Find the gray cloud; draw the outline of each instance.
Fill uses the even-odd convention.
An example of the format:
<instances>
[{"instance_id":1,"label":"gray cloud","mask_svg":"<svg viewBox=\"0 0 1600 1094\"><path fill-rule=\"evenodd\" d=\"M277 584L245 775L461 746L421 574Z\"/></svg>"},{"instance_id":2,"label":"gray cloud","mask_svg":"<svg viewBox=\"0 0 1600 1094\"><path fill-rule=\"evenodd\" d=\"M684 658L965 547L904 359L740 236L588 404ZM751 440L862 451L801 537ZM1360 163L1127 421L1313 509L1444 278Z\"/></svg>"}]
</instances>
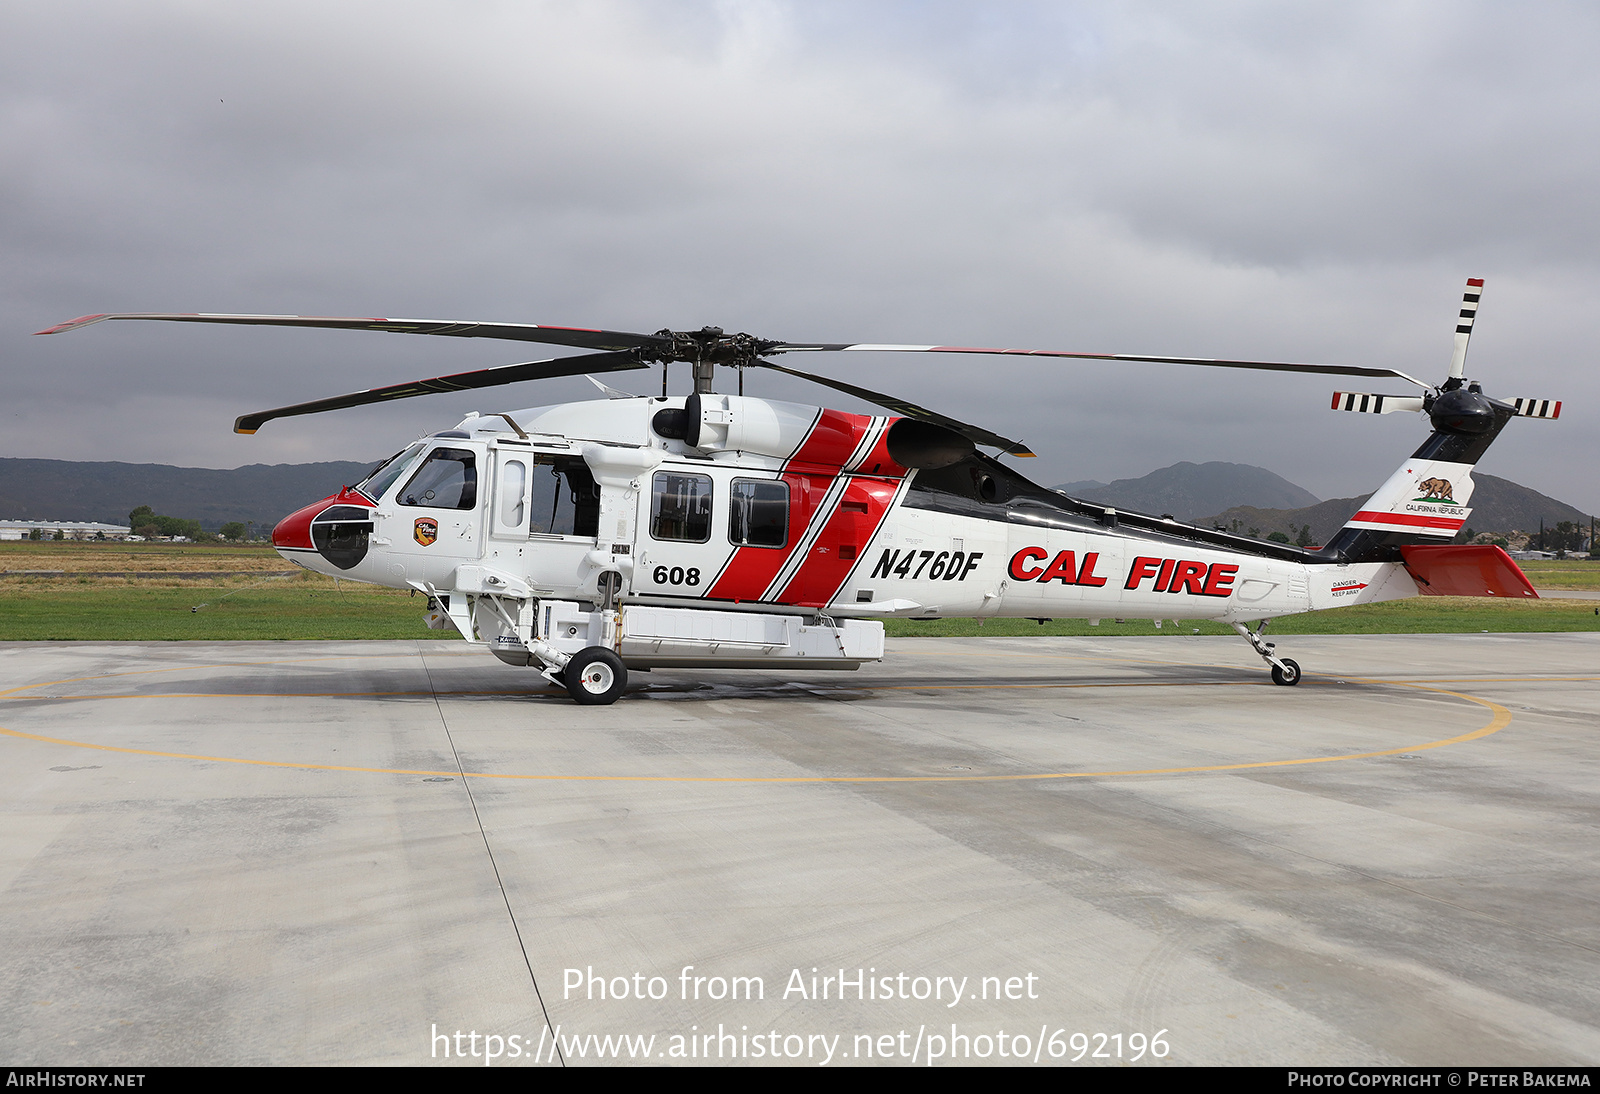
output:
<instances>
[{"instance_id":1,"label":"gray cloud","mask_svg":"<svg viewBox=\"0 0 1600 1094\"><path fill-rule=\"evenodd\" d=\"M1109 4L612 4L58 5L0 13L0 233L9 259L0 277L5 454L209 465L378 456L464 412L590 397L581 379L272 424L252 439L230 434L236 413L389 382L520 359L503 346L362 334L108 324L37 340L25 333L86 311L255 311L521 320L642 330L715 324L781 338L933 342L1344 361L1442 376L1463 278L1490 279L1471 363L1493 393L1566 399L1562 423L1517 423L1484 466L1591 509L1600 387L1588 362L1596 245L1596 14L1587 6L1198 4L1154 11ZM1326 497L1375 485L1420 439L1419 420L1330 414L1330 381L1159 367L887 358L848 365L865 381L1028 440L1044 454L1029 470L1044 481L1130 476L1181 459L1262 463ZM759 392L814 403L820 389L762 377Z\"/></svg>"}]
</instances>

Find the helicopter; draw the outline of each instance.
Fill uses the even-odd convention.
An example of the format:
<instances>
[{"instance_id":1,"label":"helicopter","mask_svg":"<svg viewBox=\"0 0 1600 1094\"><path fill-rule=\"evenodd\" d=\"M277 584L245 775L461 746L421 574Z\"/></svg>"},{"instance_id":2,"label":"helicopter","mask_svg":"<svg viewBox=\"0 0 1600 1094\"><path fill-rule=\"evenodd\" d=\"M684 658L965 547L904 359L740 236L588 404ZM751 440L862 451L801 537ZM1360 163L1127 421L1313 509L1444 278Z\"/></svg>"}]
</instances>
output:
<instances>
[{"instance_id":1,"label":"helicopter","mask_svg":"<svg viewBox=\"0 0 1600 1094\"><path fill-rule=\"evenodd\" d=\"M1264 637L1272 619L1303 612L1424 595L1538 597L1525 576L1501 547L1451 544L1469 516L1473 466L1512 418L1558 419L1559 401L1489 398L1464 369L1483 280L1468 279L1446 378L1435 386L1394 368L932 345L786 342L710 328L649 334L528 324L230 314L122 313L87 315L36 333L55 334L111 319L327 328L546 343L592 352L417 380L240 416L234 431L251 434L273 419L545 378L587 375L605 399L478 415L412 442L355 484L286 516L273 530L273 546L290 562L320 573L425 593L430 628L450 628L512 666L531 667L582 705L613 704L634 672L671 669L851 670L884 657L884 620L959 617L1208 619L1228 623L1267 665L1275 685L1295 686L1303 671ZM982 449L1022 458L1035 455L1026 445L903 399L776 362L780 355L856 352L954 353L1168 364L1404 379L1422 390L1413 396L1335 391L1331 410L1367 413L1423 412L1433 427L1426 440L1326 544L1309 550L1075 499L1033 482ZM769 369L840 390L891 412L876 417L743 395L745 371ZM662 366L662 395L631 395L597 380L596 375ZM666 367L690 365L694 391L668 397ZM718 366L738 372L736 395L713 390Z\"/></svg>"}]
</instances>

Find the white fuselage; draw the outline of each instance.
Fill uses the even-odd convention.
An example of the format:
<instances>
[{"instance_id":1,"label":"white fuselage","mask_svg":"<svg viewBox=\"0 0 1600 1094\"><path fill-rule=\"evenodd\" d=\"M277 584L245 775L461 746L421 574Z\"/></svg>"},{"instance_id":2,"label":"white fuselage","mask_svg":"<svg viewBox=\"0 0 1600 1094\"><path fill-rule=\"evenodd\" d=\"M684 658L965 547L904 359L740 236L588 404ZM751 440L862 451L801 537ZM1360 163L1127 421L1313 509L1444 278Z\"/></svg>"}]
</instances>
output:
<instances>
[{"instance_id":1,"label":"white fuselage","mask_svg":"<svg viewBox=\"0 0 1600 1094\"><path fill-rule=\"evenodd\" d=\"M1012 497L980 468L917 472L891 459L885 441L892 421L736 396L705 396L696 445L655 431L660 413L684 408L684 398L597 401L466 419L458 429L420 441L375 498L340 497L369 507L370 535L364 554L348 566L284 525L275 540L286 557L315 570L383 585L536 601L626 604L867 619L892 617L1185 618L1236 622L1416 595L1417 587L1401 565L1312 563L1218 544L1216 536L1175 522L1117 515L1033 488L1028 498Z\"/></svg>"}]
</instances>

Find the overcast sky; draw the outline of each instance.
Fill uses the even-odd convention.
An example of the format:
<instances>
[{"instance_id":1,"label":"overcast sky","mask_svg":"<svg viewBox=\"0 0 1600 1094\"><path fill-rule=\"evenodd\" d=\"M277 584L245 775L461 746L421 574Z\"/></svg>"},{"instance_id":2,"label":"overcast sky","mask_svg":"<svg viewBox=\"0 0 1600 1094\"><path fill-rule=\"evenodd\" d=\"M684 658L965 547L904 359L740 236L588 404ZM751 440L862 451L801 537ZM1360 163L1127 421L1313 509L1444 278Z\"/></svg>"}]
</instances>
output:
<instances>
[{"instance_id":1,"label":"overcast sky","mask_svg":"<svg viewBox=\"0 0 1600 1094\"><path fill-rule=\"evenodd\" d=\"M1600 387L1593 345L1600 322L1600 11L1593 4L1347 3L527 2L0 3L1 455L214 466L380 457L464 414L592 397L580 378L269 423L253 438L230 432L237 414L437 374L560 354L518 344L339 332L113 323L41 339L28 333L83 313L114 311L254 312L518 321L642 331L715 325L777 339L962 344L1383 365L1442 381L1465 278L1488 280L1467 370L1493 395L1563 399L1560 423L1514 422L1480 466L1589 510L1600 508ZM889 391L1030 443L1042 458L1017 463L1043 483L1136 476L1181 460L1257 463L1327 498L1374 488L1426 434L1420 416L1331 413L1335 387L1406 394L1409 385L1179 367L889 355L788 361ZM747 392L863 410L826 389L759 374ZM648 394L659 376L624 372L608 382Z\"/></svg>"}]
</instances>

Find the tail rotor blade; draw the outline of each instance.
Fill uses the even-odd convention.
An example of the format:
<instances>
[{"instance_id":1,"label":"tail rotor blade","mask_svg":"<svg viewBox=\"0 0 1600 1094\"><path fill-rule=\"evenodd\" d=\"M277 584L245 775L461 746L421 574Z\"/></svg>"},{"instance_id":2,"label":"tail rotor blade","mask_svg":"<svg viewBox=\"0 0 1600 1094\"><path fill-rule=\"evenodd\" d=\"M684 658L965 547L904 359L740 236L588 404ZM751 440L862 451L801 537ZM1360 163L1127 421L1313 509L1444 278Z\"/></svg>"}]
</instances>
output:
<instances>
[{"instance_id":1,"label":"tail rotor blade","mask_svg":"<svg viewBox=\"0 0 1600 1094\"><path fill-rule=\"evenodd\" d=\"M1448 376L1457 379L1464 377L1464 369L1468 346L1483 290L1484 280L1480 278L1468 278L1455 333L1453 352Z\"/></svg>"},{"instance_id":2,"label":"tail rotor blade","mask_svg":"<svg viewBox=\"0 0 1600 1094\"><path fill-rule=\"evenodd\" d=\"M1365 393L1335 391L1330 409L1363 413L1383 414L1401 412L1421 412L1424 408L1424 400L1417 396L1399 396Z\"/></svg>"},{"instance_id":3,"label":"tail rotor blade","mask_svg":"<svg viewBox=\"0 0 1600 1094\"><path fill-rule=\"evenodd\" d=\"M1548 420L1555 420L1559 418L1562 405L1561 401L1516 398L1508 401L1515 407L1519 416Z\"/></svg>"}]
</instances>

